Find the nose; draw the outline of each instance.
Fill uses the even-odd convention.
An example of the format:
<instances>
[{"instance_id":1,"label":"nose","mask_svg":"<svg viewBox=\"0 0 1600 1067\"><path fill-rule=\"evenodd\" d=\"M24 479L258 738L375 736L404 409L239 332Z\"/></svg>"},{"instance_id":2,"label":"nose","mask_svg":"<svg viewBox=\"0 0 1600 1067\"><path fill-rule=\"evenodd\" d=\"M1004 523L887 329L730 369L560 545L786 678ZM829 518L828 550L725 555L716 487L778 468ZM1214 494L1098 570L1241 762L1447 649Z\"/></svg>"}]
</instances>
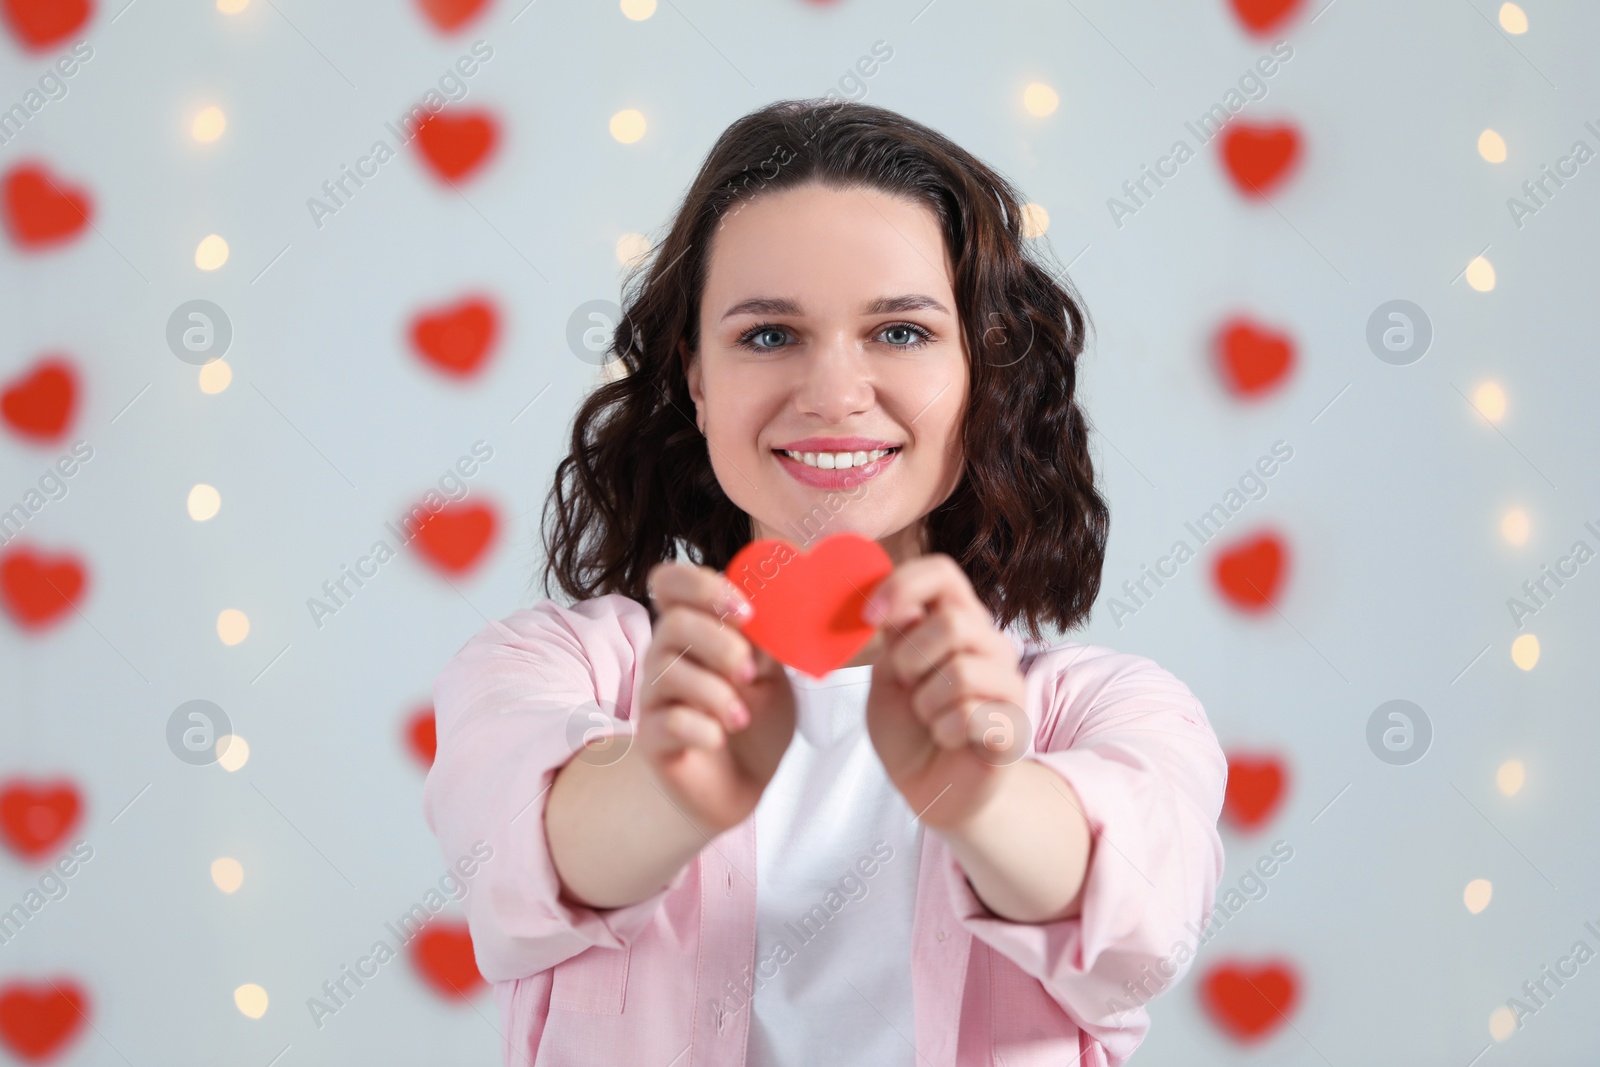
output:
<instances>
[{"instance_id":1,"label":"nose","mask_svg":"<svg viewBox=\"0 0 1600 1067\"><path fill-rule=\"evenodd\" d=\"M799 412L817 419L828 425L842 425L853 415L869 410L874 403L875 393L870 364L862 348L844 330L832 334L827 342L816 346L805 361L795 393L795 402Z\"/></svg>"}]
</instances>

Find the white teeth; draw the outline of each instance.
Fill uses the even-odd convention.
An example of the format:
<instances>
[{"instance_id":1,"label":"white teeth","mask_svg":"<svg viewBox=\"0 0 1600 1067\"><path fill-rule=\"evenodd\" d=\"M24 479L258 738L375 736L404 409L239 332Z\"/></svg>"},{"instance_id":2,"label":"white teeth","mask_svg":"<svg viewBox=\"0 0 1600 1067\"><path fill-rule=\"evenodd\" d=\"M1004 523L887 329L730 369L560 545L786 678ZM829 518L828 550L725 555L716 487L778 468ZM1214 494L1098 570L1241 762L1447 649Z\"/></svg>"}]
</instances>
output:
<instances>
[{"instance_id":1,"label":"white teeth","mask_svg":"<svg viewBox=\"0 0 1600 1067\"><path fill-rule=\"evenodd\" d=\"M881 450L832 453L820 453L810 452L802 453L786 450L780 450L786 455L809 466L821 469L847 469L876 461L890 453L890 449Z\"/></svg>"}]
</instances>

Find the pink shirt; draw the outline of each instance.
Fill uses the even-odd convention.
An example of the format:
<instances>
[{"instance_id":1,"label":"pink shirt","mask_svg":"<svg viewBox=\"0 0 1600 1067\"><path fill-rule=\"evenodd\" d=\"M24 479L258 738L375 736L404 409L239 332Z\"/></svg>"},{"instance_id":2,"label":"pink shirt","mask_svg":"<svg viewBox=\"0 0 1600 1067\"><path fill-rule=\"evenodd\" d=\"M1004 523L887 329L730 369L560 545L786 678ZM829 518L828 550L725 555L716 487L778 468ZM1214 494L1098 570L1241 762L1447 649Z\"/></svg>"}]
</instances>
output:
<instances>
[{"instance_id":1,"label":"pink shirt","mask_svg":"<svg viewBox=\"0 0 1600 1067\"><path fill-rule=\"evenodd\" d=\"M664 888L634 905L599 911L562 902L544 831L544 805L555 774L582 745L586 733L628 733L644 679L634 671L652 642L650 619L644 606L615 593L563 607L550 599L483 627L448 663L433 685L439 745L424 791L424 814L450 864L484 840L494 848L463 901L480 972L495 985L508 1065L652 1064L667 1067L744 1067L749 1012L737 1010L755 958L755 817L718 836ZM1035 736L1026 755L1062 775L1081 799L1095 839L1080 916L1047 924L1015 923L988 912L938 833L925 833L919 862L910 966L917 1062L932 1067L1119 1067L1149 1030L1145 1003L1185 974L1222 875L1223 850L1216 827L1226 780L1226 761L1200 703L1184 685L1149 659L1081 643L1035 646L1012 633L1022 661Z\"/></svg>"}]
</instances>

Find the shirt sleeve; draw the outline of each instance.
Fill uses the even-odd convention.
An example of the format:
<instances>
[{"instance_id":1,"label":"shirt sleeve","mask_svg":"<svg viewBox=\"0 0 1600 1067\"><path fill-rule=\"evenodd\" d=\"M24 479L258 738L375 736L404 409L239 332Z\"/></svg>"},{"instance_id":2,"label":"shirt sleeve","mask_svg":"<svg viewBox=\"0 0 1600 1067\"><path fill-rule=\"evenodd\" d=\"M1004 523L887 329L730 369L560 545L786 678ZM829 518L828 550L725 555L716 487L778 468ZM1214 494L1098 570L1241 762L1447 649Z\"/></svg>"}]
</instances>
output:
<instances>
[{"instance_id":1,"label":"shirt sleeve","mask_svg":"<svg viewBox=\"0 0 1600 1067\"><path fill-rule=\"evenodd\" d=\"M688 878L689 864L665 887L633 905L599 911L560 899L560 884L551 859L543 818L553 777L589 739L632 734L631 711L638 697L634 666L650 645L651 631L647 610L628 598L612 594L564 608L549 600L487 625L468 640L437 676L433 687L438 749L423 790L423 813L452 869L465 857L481 858L462 900L480 971L490 982L522 978L547 969L593 946L624 947L642 932L666 896Z\"/></svg>"},{"instance_id":2,"label":"shirt sleeve","mask_svg":"<svg viewBox=\"0 0 1600 1067\"><path fill-rule=\"evenodd\" d=\"M1059 773L1079 798L1093 838L1080 915L1051 923L1018 923L996 916L976 895L953 857L945 873L957 916L972 934L1038 980L1074 1023L1105 1047L1110 1063L1120 1063L1140 1044L1150 1025L1145 1003L1177 982L1189 968L1223 873L1223 848L1217 829L1227 774L1226 760L1199 701L1180 681L1148 659L1085 644L1047 649L1028 672L1030 715L1037 711L1034 750L1024 755Z\"/></svg>"}]
</instances>

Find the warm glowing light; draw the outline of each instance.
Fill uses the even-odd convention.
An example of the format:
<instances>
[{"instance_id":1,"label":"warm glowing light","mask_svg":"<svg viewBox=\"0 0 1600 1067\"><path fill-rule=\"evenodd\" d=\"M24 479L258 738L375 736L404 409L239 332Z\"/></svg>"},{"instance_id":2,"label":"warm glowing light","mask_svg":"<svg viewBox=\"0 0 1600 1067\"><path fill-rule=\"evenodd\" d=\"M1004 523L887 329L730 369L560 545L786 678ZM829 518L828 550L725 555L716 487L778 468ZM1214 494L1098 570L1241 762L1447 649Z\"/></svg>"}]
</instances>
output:
<instances>
[{"instance_id":1,"label":"warm glowing light","mask_svg":"<svg viewBox=\"0 0 1600 1067\"><path fill-rule=\"evenodd\" d=\"M636 142L644 136L646 129L646 120L642 113L635 109L626 109L613 115L609 124L610 133L619 143L630 144Z\"/></svg>"},{"instance_id":2,"label":"warm glowing light","mask_svg":"<svg viewBox=\"0 0 1600 1067\"><path fill-rule=\"evenodd\" d=\"M1488 905L1492 897L1492 883L1486 879L1475 879L1467 884L1464 890L1463 898L1466 908L1474 915L1481 913Z\"/></svg>"},{"instance_id":3,"label":"warm glowing light","mask_svg":"<svg viewBox=\"0 0 1600 1067\"><path fill-rule=\"evenodd\" d=\"M1465 272L1465 276L1468 283L1474 290L1481 292L1488 292L1494 289L1496 282L1496 274L1493 266L1484 256L1477 256L1468 265Z\"/></svg>"},{"instance_id":4,"label":"warm glowing light","mask_svg":"<svg viewBox=\"0 0 1600 1067\"><path fill-rule=\"evenodd\" d=\"M1059 107L1059 96L1055 89L1045 83L1035 82L1027 86L1023 95L1023 105L1029 114L1040 117L1051 115Z\"/></svg>"},{"instance_id":5,"label":"warm glowing light","mask_svg":"<svg viewBox=\"0 0 1600 1067\"><path fill-rule=\"evenodd\" d=\"M630 232L622 235L617 241L615 247L615 254L619 263L631 268L642 262L651 250L651 244L648 237L642 233Z\"/></svg>"},{"instance_id":6,"label":"warm glowing light","mask_svg":"<svg viewBox=\"0 0 1600 1067\"><path fill-rule=\"evenodd\" d=\"M1516 1031L1518 1023L1514 1012L1508 1007L1502 1006L1492 1011L1489 1022L1489 1031L1496 1042L1504 1042Z\"/></svg>"},{"instance_id":7,"label":"warm glowing light","mask_svg":"<svg viewBox=\"0 0 1600 1067\"><path fill-rule=\"evenodd\" d=\"M1020 222L1022 234L1025 238L1033 239L1041 236L1048 230L1050 221L1048 212L1042 205L1030 202L1022 205Z\"/></svg>"},{"instance_id":8,"label":"warm glowing light","mask_svg":"<svg viewBox=\"0 0 1600 1067\"><path fill-rule=\"evenodd\" d=\"M241 736L230 734L218 738L216 749L219 764L225 770L231 773L243 767L249 759L250 751L249 745Z\"/></svg>"},{"instance_id":9,"label":"warm glowing light","mask_svg":"<svg viewBox=\"0 0 1600 1067\"><path fill-rule=\"evenodd\" d=\"M1526 33L1528 29L1528 19L1523 9L1514 3L1507 2L1501 6L1498 16L1499 23L1502 29L1509 34L1518 35Z\"/></svg>"},{"instance_id":10,"label":"warm glowing light","mask_svg":"<svg viewBox=\"0 0 1600 1067\"><path fill-rule=\"evenodd\" d=\"M243 612L236 609L226 609L218 615L216 626L219 637L225 645L233 646L242 642L248 634L250 627L249 619Z\"/></svg>"},{"instance_id":11,"label":"warm glowing light","mask_svg":"<svg viewBox=\"0 0 1600 1067\"><path fill-rule=\"evenodd\" d=\"M222 111L217 106L210 106L198 113L193 120L191 127L191 134L195 140L205 144L219 139L226 127L226 119Z\"/></svg>"},{"instance_id":12,"label":"warm glowing light","mask_svg":"<svg viewBox=\"0 0 1600 1067\"><path fill-rule=\"evenodd\" d=\"M211 878L216 887L226 894L232 894L241 886L243 879L243 867L237 860L230 857L222 857L213 861L210 868Z\"/></svg>"},{"instance_id":13,"label":"warm glowing light","mask_svg":"<svg viewBox=\"0 0 1600 1067\"><path fill-rule=\"evenodd\" d=\"M1483 416L1492 422L1500 422L1506 413L1507 398L1503 388L1496 382L1486 382L1479 385L1473 396L1473 404Z\"/></svg>"},{"instance_id":14,"label":"warm glowing light","mask_svg":"<svg viewBox=\"0 0 1600 1067\"><path fill-rule=\"evenodd\" d=\"M249 0L217 0L217 7L219 11L228 14L237 14L243 12L248 5Z\"/></svg>"},{"instance_id":15,"label":"warm glowing light","mask_svg":"<svg viewBox=\"0 0 1600 1067\"><path fill-rule=\"evenodd\" d=\"M197 247L194 256L195 264L199 269L209 271L218 269L227 262L229 251L226 241L219 235L213 234L204 238Z\"/></svg>"},{"instance_id":16,"label":"warm glowing light","mask_svg":"<svg viewBox=\"0 0 1600 1067\"><path fill-rule=\"evenodd\" d=\"M1501 533L1507 542L1516 546L1520 546L1526 543L1530 533L1531 523L1527 514L1522 508L1513 508L1505 513L1501 521Z\"/></svg>"},{"instance_id":17,"label":"warm glowing light","mask_svg":"<svg viewBox=\"0 0 1600 1067\"><path fill-rule=\"evenodd\" d=\"M198 379L201 390L207 394L216 394L226 390L231 382L232 373L231 368L224 359L217 359L203 365L200 369Z\"/></svg>"},{"instance_id":18,"label":"warm glowing light","mask_svg":"<svg viewBox=\"0 0 1600 1067\"><path fill-rule=\"evenodd\" d=\"M212 486L202 483L196 485L191 489L187 499L188 514L194 521L205 521L215 516L220 508L220 493Z\"/></svg>"},{"instance_id":19,"label":"warm glowing light","mask_svg":"<svg viewBox=\"0 0 1600 1067\"><path fill-rule=\"evenodd\" d=\"M1478 152L1483 159L1492 163L1504 162L1507 157L1507 150L1505 142L1501 135L1492 129L1485 129L1480 135L1477 144Z\"/></svg>"},{"instance_id":20,"label":"warm glowing light","mask_svg":"<svg viewBox=\"0 0 1600 1067\"><path fill-rule=\"evenodd\" d=\"M621 11L627 18L637 21L647 19L653 15L657 6L656 0L621 0Z\"/></svg>"},{"instance_id":21,"label":"warm glowing light","mask_svg":"<svg viewBox=\"0 0 1600 1067\"><path fill-rule=\"evenodd\" d=\"M1496 771L1496 785L1505 796L1512 796L1519 792L1523 785L1526 777L1525 766L1521 760L1514 759L1505 761Z\"/></svg>"},{"instance_id":22,"label":"warm glowing light","mask_svg":"<svg viewBox=\"0 0 1600 1067\"><path fill-rule=\"evenodd\" d=\"M241 1013L252 1019L259 1019L266 1013L268 1005L268 997L266 991L259 985L251 983L237 987L234 993L234 1002Z\"/></svg>"},{"instance_id":23,"label":"warm glowing light","mask_svg":"<svg viewBox=\"0 0 1600 1067\"><path fill-rule=\"evenodd\" d=\"M1539 661L1540 655L1540 645L1537 637L1532 634L1523 634L1514 640L1511 649L1512 658L1517 667L1525 671L1531 671Z\"/></svg>"}]
</instances>

